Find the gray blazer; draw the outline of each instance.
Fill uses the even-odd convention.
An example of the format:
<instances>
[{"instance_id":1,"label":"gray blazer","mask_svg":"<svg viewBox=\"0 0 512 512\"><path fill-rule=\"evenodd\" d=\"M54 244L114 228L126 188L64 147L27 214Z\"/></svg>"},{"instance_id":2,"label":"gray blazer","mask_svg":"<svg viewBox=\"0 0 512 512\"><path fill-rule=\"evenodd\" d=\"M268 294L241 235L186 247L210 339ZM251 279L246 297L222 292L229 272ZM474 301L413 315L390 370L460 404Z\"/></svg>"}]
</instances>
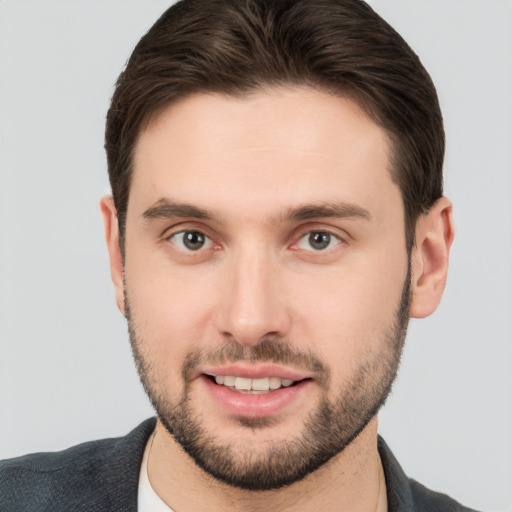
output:
<instances>
[{"instance_id":1,"label":"gray blazer","mask_svg":"<svg viewBox=\"0 0 512 512\"><path fill-rule=\"evenodd\" d=\"M155 419L151 418L142 423L125 437L108 439L84 443L60 452L32 454L0 462L0 512L136 512L139 472L146 443L155 426ZM387 486L389 512L472 512L444 494L435 493L407 477L382 438L379 437L379 452L382 460Z\"/></svg>"}]
</instances>

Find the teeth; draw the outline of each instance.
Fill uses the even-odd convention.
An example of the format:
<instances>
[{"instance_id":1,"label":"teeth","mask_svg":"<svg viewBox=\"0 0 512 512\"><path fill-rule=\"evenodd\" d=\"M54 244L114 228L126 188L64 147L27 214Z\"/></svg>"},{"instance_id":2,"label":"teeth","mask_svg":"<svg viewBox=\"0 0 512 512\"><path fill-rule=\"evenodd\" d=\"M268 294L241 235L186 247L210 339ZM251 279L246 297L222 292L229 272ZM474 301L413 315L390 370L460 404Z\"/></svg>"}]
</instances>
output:
<instances>
[{"instance_id":1,"label":"teeth","mask_svg":"<svg viewBox=\"0 0 512 512\"><path fill-rule=\"evenodd\" d=\"M232 387L235 386L236 378L232 376L224 376L224 385Z\"/></svg>"},{"instance_id":2,"label":"teeth","mask_svg":"<svg viewBox=\"0 0 512 512\"><path fill-rule=\"evenodd\" d=\"M284 387L289 387L295 382L290 379L282 379L278 377L269 377L253 379L231 376L224 376L221 375L215 376L215 380L218 385L222 385L244 392L267 392L270 390L275 390Z\"/></svg>"},{"instance_id":3,"label":"teeth","mask_svg":"<svg viewBox=\"0 0 512 512\"><path fill-rule=\"evenodd\" d=\"M252 382L251 389L256 390L264 391L268 391L269 389L269 378L261 378L259 379L252 379Z\"/></svg>"},{"instance_id":4,"label":"teeth","mask_svg":"<svg viewBox=\"0 0 512 512\"><path fill-rule=\"evenodd\" d=\"M236 377L235 382L235 388L238 390L251 390L252 388L251 389L252 380L250 379L242 378L240 377Z\"/></svg>"},{"instance_id":5,"label":"teeth","mask_svg":"<svg viewBox=\"0 0 512 512\"><path fill-rule=\"evenodd\" d=\"M269 380L269 385L270 389L278 389L280 386L281 388L281 383L282 379L275 377L271 377Z\"/></svg>"}]
</instances>

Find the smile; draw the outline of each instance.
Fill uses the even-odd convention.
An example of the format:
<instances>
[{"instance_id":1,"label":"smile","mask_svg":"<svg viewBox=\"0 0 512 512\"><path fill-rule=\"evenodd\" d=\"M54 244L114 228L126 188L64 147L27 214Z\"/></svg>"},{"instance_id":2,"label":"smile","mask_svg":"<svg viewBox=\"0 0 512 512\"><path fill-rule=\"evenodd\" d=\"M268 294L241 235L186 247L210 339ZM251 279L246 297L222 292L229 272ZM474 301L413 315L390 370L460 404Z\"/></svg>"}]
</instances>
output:
<instances>
[{"instance_id":1,"label":"smile","mask_svg":"<svg viewBox=\"0 0 512 512\"><path fill-rule=\"evenodd\" d=\"M227 375L217 375L214 379L218 385L226 386L233 391L252 394L265 394L279 389L283 387L289 387L297 382L290 379L275 377L266 377L253 379Z\"/></svg>"},{"instance_id":2,"label":"smile","mask_svg":"<svg viewBox=\"0 0 512 512\"><path fill-rule=\"evenodd\" d=\"M215 407L233 417L264 417L275 416L287 410L292 411L307 395L314 387L312 378L308 375L300 375L295 372L283 370L278 371L267 368L235 368L221 370L214 370L203 373L199 380L211 399ZM280 377L274 376L277 373L285 374Z\"/></svg>"}]
</instances>

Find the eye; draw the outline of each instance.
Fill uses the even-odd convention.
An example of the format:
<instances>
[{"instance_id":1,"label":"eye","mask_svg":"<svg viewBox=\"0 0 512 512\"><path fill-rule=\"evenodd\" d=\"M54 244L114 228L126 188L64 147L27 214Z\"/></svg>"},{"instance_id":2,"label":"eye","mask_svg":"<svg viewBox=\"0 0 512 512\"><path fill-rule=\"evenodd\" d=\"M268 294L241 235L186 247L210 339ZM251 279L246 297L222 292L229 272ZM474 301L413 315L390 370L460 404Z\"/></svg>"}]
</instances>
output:
<instances>
[{"instance_id":1,"label":"eye","mask_svg":"<svg viewBox=\"0 0 512 512\"><path fill-rule=\"evenodd\" d=\"M296 246L300 249L307 250L322 251L333 248L340 243L340 239L334 235L328 232L324 231L312 231L302 236L299 240Z\"/></svg>"},{"instance_id":2,"label":"eye","mask_svg":"<svg viewBox=\"0 0 512 512\"><path fill-rule=\"evenodd\" d=\"M197 251L209 248L213 246L213 241L204 234L198 231L190 230L186 230L174 234L167 239L174 244L180 249L184 251Z\"/></svg>"}]
</instances>

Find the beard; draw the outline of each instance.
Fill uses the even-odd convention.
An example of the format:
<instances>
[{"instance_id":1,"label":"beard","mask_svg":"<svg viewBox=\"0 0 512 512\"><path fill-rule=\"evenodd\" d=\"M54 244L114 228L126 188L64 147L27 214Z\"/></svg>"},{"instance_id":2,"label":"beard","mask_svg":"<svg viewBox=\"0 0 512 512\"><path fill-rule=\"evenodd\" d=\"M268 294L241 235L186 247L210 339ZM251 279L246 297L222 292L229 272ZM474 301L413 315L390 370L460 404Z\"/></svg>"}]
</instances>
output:
<instances>
[{"instance_id":1,"label":"beard","mask_svg":"<svg viewBox=\"0 0 512 512\"><path fill-rule=\"evenodd\" d=\"M188 354L182 366L183 392L179 401L172 401L160 384L161 380L144 342L137 333L130 309L129 294L125 287L126 315L133 355L141 381L161 423L199 467L220 482L242 489L256 491L278 489L299 481L322 466L332 458L343 451L361 432L384 404L390 392L398 370L409 320L411 270L410 264L400 300L389 326L380 336L376 350L367 352L364 359L359 361L350 381L340 388L334 401L323 397L304 423L302 430L296 437L277 442L271 441L263 451L258 444L250 445L250 434L253 430L267 428L275 422L274 418L237 418L238 423L247 430L247 439L242 439L244 449L219 440L208 429L208 422L194 409L190 394L191 377L201 363L218 364L229 362L271 363L294 366L314 373L317 384L325 391L330 390L331 372L329 366L314 353L299 351L285 338L267 337L256 346L245 346L232 339L225 340L222 346L214 350L196 350Z\"/></svg>"}]
</instances>

